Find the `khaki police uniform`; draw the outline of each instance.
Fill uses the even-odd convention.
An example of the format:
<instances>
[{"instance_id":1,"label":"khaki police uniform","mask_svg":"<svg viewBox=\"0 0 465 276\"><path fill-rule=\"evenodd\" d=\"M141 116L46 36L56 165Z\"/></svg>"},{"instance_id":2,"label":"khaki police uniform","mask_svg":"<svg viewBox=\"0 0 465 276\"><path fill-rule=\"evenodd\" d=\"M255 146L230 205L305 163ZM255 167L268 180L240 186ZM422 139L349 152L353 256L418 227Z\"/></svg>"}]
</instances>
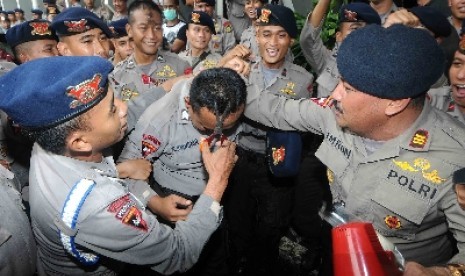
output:
<instances>
[{"instance_id":1,"label":"khaki police uniform","mask_svg":"<svg viewBox=\"0 0 465 276\"><path fill-rule=\"evenodd\" d=\"M250 49L251 53L251 55L249 59L253 62L257 62L260 58L260 55L258 46L256 38L256 27L252 25L247 28L242 34L241 38L240 39L240 44L242 44Z\"/></svg>"},{"instance_id":2,"label":"khaki police uniform","mask_svg":"<svg viewBox=\"0 0 465 276\"><path fill-rule=\"evenodd\" d=\"M35 236L39 245L38 254L40 262L39 275L116 275L125 263L133 263L141 265L150 265L152 269L164 274L171 274L178 270L185 271L196 262L205 243L221 221L221 206L210 197L201 195L187 221L181 221L176 224L176 230L158 222L154 215L145 210L145 205L150 196L145 189L147 183L139 181L134 185L145 184L141 190L139 186L128 186L128 182L118 179L115 165L111 156L104 158L101 163L86 162L63 156L56 155L46 151L36 144L33 150L31 162L31 210ZM70 192L74 185L80 185L84 180L91 181L95 184L79 208L75 219L75 227L71 228L64 223L66 207L73 197ZM69 245L70 239L60 239L60 236L73 237L77 250L94 256L87 258L93 260L98 257L96 264L84 266L63 247Z\"/></svg>"},{"instance_id":3,"label":"khaki police uniform","mask_svg":"<svg viewBox=\"0 0 465 276\"><path fill-rule=\"evenodd\" d=\"M307 20L304 25L300 37L300 41L302 52L308 62L317 75L318 76L316 80L318 97L328 97L338 84L340 76L336 63L337 51L337 44L333 50L327 49L321 38L322 26L323 20L317 28L314 28Z\"/></svg>"},{"instance_id":4,"label":"khaki police uniform","mask_svg":"<svg viewBox=\"0 0 465 276\"><path fill-rule=\"evenodd\" d=\"M267 93L249 92L245 115L264 124L286 130L310 131L324 136L324 140L315 155L328 167L328 177L334 201L342 203L347 211L374 225L375 229L396 245L408 261L415 261L427 266L449 262L465 263L465 213L458 204L452 182L452 173L465 166L465 144L463 140L465 133L463 126L444 113L433 108L426 103L421 114L408 130L399 136L386 142L376 151L368 156L366 146L369 142L337 125L333 112L330 108L324 108L311 101L293 101ZM450 230L457 241L459 253L453 257L453 245L447 237ZM280 116L269 116L270 111Z\"/></svg>"},{"instance_id":5,"label":"khaki police uniform","mask_svg":"<svg viewBox=\"0 0 465 276\"><path fill-rule=\"evenodd\" d=\"M25 212L20 193L15 189L16 181L12 172L0 165L0 214L2 221L0 225L0 275L34 275L36 268L36 263L37 257L35 241L31 230L31 226Z\"/></svg>"},{"instance_id":6,"label":"khaki police uniform","mask_svg":"<svg viewBox=\"0 0 465 276\"><path fill-rule=\"evenodd\" d=\"M230 21L220 16L216 15L213 18L216 34L212 34L211 39L209 43L209 47L212 52L220 55L224 55L227 51L233 48L236 44L236 40L234 34L234 30L232 25Z\"/></svg>"},{"instance_id":7,"label":"khaki police uniform","mask_svg":"<svg viewBox=\"0 0 465 276\"><path fill-rule=\"evenodd\" d=\"M228 18L231 22L233 26L236 41L240 41L242 33L251 25L251 23L248 17L245 13L244 11L245 5L245 0L229 0L226 2L227 6L227 10Z\"/></svg>"},{"instance_id":8,"label":"khaki police uniform","mask_svg":"<svg viewBox=\"0 0 465 276\"><path fill-rule=\"evenodd\" d=\"M189 66L186 62L181 60L174 54L165 51L159 50L155 60L149 67L147 72L144 72L141 67L135 62L134 54L116 65L114 70L110 75L110 79L115 82L116 96L120 98L124 101L129 101L140 94L148 92L165 82L168 79L180 76L184 74L184 72Z\"/></svg>"},{"instance_id":9,"label":"khaki police uniform","mask_svg":"<svg viewBox=\"0 0 465 276\"><path fill-rule=\"evenodd\" d=\"M111 14L108 8L100 6L99 7L95 7L89 10L98 16L101 19L105 22L107 23L111 21Z\"/></svg>"},{"instance_id":10,"label":"khaki police uniform","mask_svg":"<svg viewBox=\"0 0 465 276\"><path fill-rule=\"evenodd\" d=\"M179 57L183 60L187 62L188 62L191 67L194 66L192 69L194 74L196 74L202 71L203 70L208 69L215 68L222 57L222 56L216 53L208 52L206 56L201 60L200 61L200 57L193 57L190 50L186 50L178 54Z\"/></svg>"},{"instance_id":11,"label":"khaki police uniform","mask_svg":"<svg viewBox=\"0 0 465 276\"><path fill-rule=\"evenodd\" d=\"M208 176L203 164L199 147L199 136L206 136L199 132L192 124L185 103L185 97L189 97L189 89L192 79L181 81L174 86L171 92L161 99L147 108L139 120L134 131L130 135L123 151L120 156L119 161L144 158L150 160L153 164L153 177L156 183L167 190L191 199L199 196L205 188ZM224 131L230 141L235 141L240 128L236 127Z\"/></svg>"},{"instance_id":12,"label":"khaki police uniform","mask_svg":"<svg viewBox=\"0 0 465 276\"><path fill-rule=\"evenodd\" d=\"M288 61L285 61L279 72L273 80L269 84L265 84L263 69L261 63L256 63L252 68L248 82L251 84L255 84L262 92L265 88L268 93L272 93L276 95L297 99L304 98L311 98L312 92L313 76L303 68ZM238 145L245 150L255 152L261 154L265 154L266 138L266 128L257 126L255 123L254 126L244 122L244 128L238 140ZM254 86L249 86L250 88L254 88Z\"/></svg>"},{"instance_id":13,"label":"khaki police uniform","mask_svg":"<svg viewBox=\"0 0 465 276\"><path fill-rule=\"evenodd\" d=\"M451 96L451 90L450 86L443 86L439 88L433 88L428 91L428 97L430 101L430 104L438 109L443 111L459 121L465 124L465 116L456 105Z\"/></svg>"}]
</instances>

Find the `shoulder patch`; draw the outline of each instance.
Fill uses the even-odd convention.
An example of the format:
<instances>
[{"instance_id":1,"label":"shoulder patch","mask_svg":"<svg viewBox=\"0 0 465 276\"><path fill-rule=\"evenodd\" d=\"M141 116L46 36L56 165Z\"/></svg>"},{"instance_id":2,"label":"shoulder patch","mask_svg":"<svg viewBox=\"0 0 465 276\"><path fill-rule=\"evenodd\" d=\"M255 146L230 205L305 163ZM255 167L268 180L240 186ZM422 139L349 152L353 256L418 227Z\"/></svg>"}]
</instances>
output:
<instances>
[{"instance_id":1,"label":"shoulder patch","mask_svg":"<svg viewBox=\"0 0 465 276\"><path fill-rule=\"evenodd\" d=\"M225 21L223 24L224 29L226 33L230 33L234 30L233 29L232 25L230 21Z\"/></svg>"},{"instance_id":2,"label":"shoulder patch","mask_svg":"<svg viewBox=\"0 0 465 276\"><path fill-rule=\"evenodd\" d=\"M144 158L148 156L157 151L161 143L157 138L151 135L147 134L143 134L142 141L142 155Z\"/></svg>"},{"instance_id":3,"label":"shoulder patch","mask_svg":"<svg viewBox=\"0 0 465 276\"><path fill-rule=\"evenodd\" d=\"M111 203L107 209L107 211L111 213L115 213L115 218L121 221L122 223L138 229L140 230L147 231L148 227L146 221L142 217L142 212L137 207L136 203L132 200L128 194L127 194L122 197L118 199Z\"/></svg>"}]
</instances>

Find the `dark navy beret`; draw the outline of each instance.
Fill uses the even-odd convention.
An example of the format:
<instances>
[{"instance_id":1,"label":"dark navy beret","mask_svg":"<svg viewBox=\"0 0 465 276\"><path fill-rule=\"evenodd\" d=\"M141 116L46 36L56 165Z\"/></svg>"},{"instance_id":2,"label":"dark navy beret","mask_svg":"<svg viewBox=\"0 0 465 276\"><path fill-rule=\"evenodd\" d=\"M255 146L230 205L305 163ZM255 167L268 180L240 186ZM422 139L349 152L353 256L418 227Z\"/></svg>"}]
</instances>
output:
<instances>
[{"instance_id":1,"label":"dark navy beret","mask_svg":"<svg viewBox=\"0 0 465 276\"><path fill-rule=\"evenodd\" d=\"M9 10L5 12L8 14L12 14L16 13L12 10Z\"/></svg>"},{"instance_id":2,"label":"dark navy beret","mask_svg":"<svg viewBox=\"0 0 465 276\"><path fill-rule=\"evenodd\" d=\"M56 4L56 0L43 0L43 3L52 4Z\"/></svg>"},{"instance_id":3,"label":"dark navy beret","mask_svg":"<svg viewBox=\"0 0 465 276\"><path fill-rule=\"evenodd\" d=\"M123 18L115 21L111 21L108 25L110 29L112 32L112 37L117 38L128 36L126 29L126 25L128 24L128 20L127 18Z\"/></svg>"},{"instance_id":4,"label":"dark navy beret","mask_svg":"<svg viewBox=\"0 0 465 276\"><path fill-rule=\"evenodd\" d=\"M453 177L453 183L456 184L465 184L465 167L454 172Z\"/></svg>"},{"instance_id":5,"label":"dark navy beret","mask_svg":"<svg viewBox=\"0 0 465 276\"><path fill-rule=\"evenodd\" d=\"M342 78L357 89L380 98L397 99L412 98L426 92L444 72L445 60L443 53L436 41L430 34L423 30L409 27L400 24L396 24L388 28L384 28L378 25L372 24L351 33L340 46L337 58L337 65Z\"/></svg>"},{"instance_id":6,"label":"dark navy beret","mask_svg":"<svg viewBox=\"0 0 465 276\"><path fill-rule=\"evenodd\" d=\"M33 14L42 15L43 13L43 11L39 9L32 9L31 12Z\"/></svg>"},{"instance_id":7,"label":"dark navy beret","mask_svg":"<svg viewBox=\"0 0 465 276\"><path fill-rule=\"evenodd\" d=\"M16 8L15 7L14 12L24 13L24 11L20 8Z\"/></svg>"},{"instance_id":8,"label":"dark navy beret","mask_svg":"<svg viewBox=\"0 0 465 276\"><path fill-rule=\"evenodd\" d=\"M417 6L408 10L413 14L418 17L422 25L433 33L437 37L448 37L451 33L452 27L448 20L446 16L444 16L441 12L434 8L429 6Z\"/></svg>"},{"instance_id":9,"label":"dark navy beret","mask_svg":"<svg viewBox=\"0 0 465 276\"><path fill-rule=\"evenodd\" d=\"M364 22L368 24L376 24L380 25L381 21L380 17L376 11L368 4L361 2L354 2L352 3L346 4L342 6L339 11L339 23L344 22Z\"/></svg>"},{"instance_id":10,"label":"dark navy beret","mask_svg":"<svg viewBox=\"0 0 465 276\"><path fill-rule=\"evenodd\" d=\"M199 0L195 2L198 3L205 3L210 6L215 6L216 2L216 0Z\"/></svg>"},{"instance_id":11,"label":"dark navy beret","mask_svg":"<svg viewBox=\"0 0 465 276\"><path fill-rule=\"evenodd\" d=\"M100 57L87 56L83 57L73 56L60 56L32 60L17 67L0 78L0 109L6 112L12 120L23 128L34 129L42 129L49 128L70 120L85 112L97 104L107 94L107 86L108 74L112 71L113 67L109 61ZM23 80L27 75L27 81Z\"/></svg>"},{"instance_id":12,"label":"dark navy beret","mask_svg":"<svg viewBox=\"0 0 465 276\"><path fill-rule=\"evenodd\" d=\"M213 20L207 13L199 11L194 11L191 13L191 17L190 20L186 23L191 24L195 24L199 25L206 26L209 28L212 33L212 34L216 34L216 32Z\"/></svg>"},{"instance_id":13,"label":"dark navy beret","mask_svg":"<svg viewBox=\"0 0 465 276\"><path fill-rule=\"evenodd\" d=\"M112 37L112 33L108 26L105 22L92 12L84 8L80 7L72 7L66 9L55 17L52 22L52 27L55 31L58 36L62 36L73 35L85 32L93 28L100 28L109 38Z\"/></svg>"},{"instance_id":14,"label":"dark navy beret","mask_svg":"<svg viewBox=\"0 0 465 276\"><path fill-rule=\"evenodd\" d=\"M289 35L290 37L295 38L297 37L298 33L296 22L293 11L285 6L279 5L267 4L257 10L257 14L258 18L257 21L260 26L273 25L277 25L283 27Z\"/></svg>"},{"instance_id":15,"label":"dark navy beret","mask_svg":"<svg viewBox=\"0 0 465 276\"><path fill-rule=\"evenodd\" d=\"M50 26L51 23L46 20L36 19L34 20L26 21L12 27L6 32L6 39L11 48L13 48L20 44L31 41L51 39L52 40L58 40L54 32Z\"/></svg>"}]
</instances>

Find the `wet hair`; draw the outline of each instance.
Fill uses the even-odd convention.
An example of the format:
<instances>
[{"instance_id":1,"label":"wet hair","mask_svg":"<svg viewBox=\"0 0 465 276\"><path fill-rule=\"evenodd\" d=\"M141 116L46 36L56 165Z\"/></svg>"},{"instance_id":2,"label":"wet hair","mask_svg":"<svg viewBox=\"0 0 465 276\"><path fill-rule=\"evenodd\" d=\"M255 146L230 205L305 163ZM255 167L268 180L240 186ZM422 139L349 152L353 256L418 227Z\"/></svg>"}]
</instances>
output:
<instances>
[{"instance_id":1,"label":"wet hair","mask_svg":"<svg viewBox=\"0 0 465 276\"><path fill-rule=\"evenodd\" d=\"M78 131L88 131L92 130L88 123L88 116L85 112L84 114L58 125L51 128L36 130L32 130L25 128L21 128L21 134L33 141L37 142L44 150L60 155L64 154L66 147L66 140L73 132Z\"/></svg>"},{"instance_id":2,"label":"wet hair","mask_svg":"<svg viewBox=\"0 0 465 276\"><path fill-rule=\"evenodd\" d=\"M232 113L236 112L241 106L245 104L247 92L246 85L241 76L234 70L227 68L214 68L212 69L204 70L193 79L189 93L190 103L194 112L199 113L201 108L205 107L210 111L217 115L221 115L225 117Z\"/></svg>"},{"instance_id":3,"label":"wet hair","mask_svg":"<svg viewBox=\"0 0 465 276\"><path fill-rule=\"evenodd\" d=\"M128 10L128 19L129 23L133 23L134 21L134 11L143 9L142 10L146 9L153 10L160 14L162 17L162 13L159 7L153 1L149 0L137 0L135 1L129 5Z\"/></svg>"}]
</instances>

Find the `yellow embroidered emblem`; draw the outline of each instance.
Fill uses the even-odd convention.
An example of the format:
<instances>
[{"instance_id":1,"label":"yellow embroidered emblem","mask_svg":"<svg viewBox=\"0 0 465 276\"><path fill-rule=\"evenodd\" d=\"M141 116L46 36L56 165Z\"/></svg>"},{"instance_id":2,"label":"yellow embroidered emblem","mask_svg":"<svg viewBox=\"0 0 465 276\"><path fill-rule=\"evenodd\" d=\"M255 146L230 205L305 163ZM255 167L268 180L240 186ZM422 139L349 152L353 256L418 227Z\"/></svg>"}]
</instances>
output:
<instances>
[{"instance_id":1,"label":"yellow embroidered emblem","mask_svg":"<svg viewBox=\"0 0 465 276\"><path fill-rule=\"evenodd\" d=\"M193 12L192 11L191 17L191 21L194 23L200 23L200 14Z\"/></svg>"},{"instance_id":2,"label":"yellow embroidered emblem","mask_svg":"<svg viewBox=\"0 0 465 276\"><path fill-rule=\"evenodd\" d=\"M389 215L387 215L384 220L385 224L391 229L399 229L401 228L401 224L400 219L395 216Z\"/></svg>"},{"instance_id":3,"label":"yellow embroidered emblem","mask_svg":"<svg viewBox=\"0 0 465 276\"><path fill-rule=\"evenodd\" d=\"M121 100L126 102L127 101L131 100L131 99L136 97L140 94L136 91L132 90L128 88L123 88L121 92Z\"/></svg>"},{"instance_id":4,"label":"yellow embroidered emblem","mask_svg":"<svg viewBox=\"0 0 465 276\"><path fill-rule=\"evenodd\" d=\"M260 21L264 23L269 23L269 16L271 15L271 11L268 9L262 9L261 12L261 14L259 18L258 19L259 23Z\"/></svg>"},{"instance_id":5,"label":"yellow embroidered emblem","mask_svg":"<svg viewBox=\"0 0 465 276\"><path fill-rule=\"evenodd\" d=\"M203 69L210 69L216 67L217 63L217 61L215 60L209 60L207 59L203 61Z\"/></svg>"},{"instance_id":6,"label":"yellow embroidered emblem","mask_svg":"<svg viewBox=\"0 0 465 276\"><path fill-rule=\"evenodd\" d=\"M334 173L329 169L327 169L327 177L329 184L332 184L334 181Z\"/></svg>"},{"instance_id":7,"label":"yellow embroidered emblem","mask_svg":"<svg viewBox=\"0 0 465 276\"><path fill-rule=\"evenodd\" d=\"M175 71L168 65L165 65L162 70L156 73L157 76L160 77L175 77L177 76Z\"/></svg>"},{"instance_id":8,"label":"yellow embroidered emblem","mask_svg":"<svg viewBox=\"0 0 465 276\"><path fill-rule=\"evenodd\" d=\"M285 94L293 96L297 94L293 91L295 86L295 83L291 82L288 82L285 88L284 88L279 91Z\"/></svg>"},{"instance_id":9,"label":"yellow embroidered emblem","mask_svg":"<svg viewBox=\"0 0 465 276\"><path fill-rule=\"evenodd\" d=\"M423 177L424 178L429 181L435 184L442 184L446 179L440 177L437 170L430 170L431 166L430 162L426 159L422 158L417 158L413 161L413 165L406 161L399 161L393 160L393 163L403 170L405 171L414 172L421 172Z\"/></svg>"}]
</instances>

